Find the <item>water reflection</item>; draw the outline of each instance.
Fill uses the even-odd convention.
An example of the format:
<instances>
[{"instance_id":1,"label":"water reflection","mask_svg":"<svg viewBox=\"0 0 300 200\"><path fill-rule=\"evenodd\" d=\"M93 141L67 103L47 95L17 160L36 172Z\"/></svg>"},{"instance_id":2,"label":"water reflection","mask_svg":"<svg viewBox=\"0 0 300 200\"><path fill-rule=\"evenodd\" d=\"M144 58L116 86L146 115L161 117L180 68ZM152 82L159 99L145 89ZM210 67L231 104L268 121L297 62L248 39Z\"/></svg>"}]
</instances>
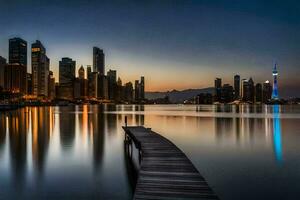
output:
<instances>
[{"instance_id":1,"label":"water reflection","mask_svg":"<svg viewBox=\"0 0 300 200\"><path fill-rule=\"evenodd\" d=\"M66 106L64 107L60 107L59 112L59 117L60 135L60 139L61 145L64 150L70 150L73 146L74 141L75 137L75 116L74 114L75 106Z\"/></svg>"},{"instance_id":2,"label":"water reflection","mask_svg":"<svg viewBox=\"0 0 300 200\"><path fill-rule=\"evenodd\" d=\"M271 118L265 117L267 118L241 118L237 117L231 118L225 118L215 117L215 135L218 142L227 143L229 144L231 140L231 142L236 141L237 144L250 144L254 145L258 138L259 142L263 142L267 145L269 140L273 141L274 153L276 161L281 162L282 160L282 151L281 130L280 105L274 105L271 112L273 117ZM265 112L261 105L254 108L251 106L246 106L241 109L241 112L254 112L260 113ZM217 113L222 111L227 112L237 112L239 109L239 107L232 107L231 111L227 108L223 108L218 105L217 108ZM266 109L266 113L270 112L270 110ZM261 132L264 132L264 134L257 134ZM262 136L266 136L263 139Z\"/></svg>"},{"instance_id":3,"label":"water reflection","mask_svg":"<svg viewBox=\"0 0 300 200\"><path fill-rule=\"evenodd\" d=\"M274 151L276 159L278 162L282 162L282 149L281 132L281 128L280 113L280 109L279 105L274 105L273 108L273 133Z\"/></svg>"},{"instance_id":4,"label":"water reflection","mask_svg":"<svg viewBox=\"0 0 300 200\"><path fill-rule=\"evenodd\" d=\"M0 191L0 198L11 199L41 199L45 196L64 199L67 198L76 199L100 197L106 198L111 197L114 199L130 199L132 191L126 171L126 161L123 155L122 143L123 139L123 134L116 134L120 130L122 116L105 114L104 110L116 110L116 106L93 106L85 105L83 106L49 107L29 107L5 113L0 113L0 185L2 189ZM105 153L110 155L104 161ZM108 134L111 140L105 139ZM115 189L120 192L114 193ZM105 144L107 144L107 152Z\"/></svg>"},{"instance_id":5,"label":"water reflection","mask_svg":"<svg viewBox=\"0 0 300 200\"><path fill-rule=\"evenodd\" d=\"M102 163L104 147L105 125L107 123L107 119L106 119L104 114L103 113L104 105L100 105L102 106L93 106L92 108L92 112L93 114L89 116L90 118L89 120L91 124L91 131L93 143L93 157L94 167L95 171L98 171L102 165L100 164Z\"/></svg>"},{"instance_id":6,"label":"water reflection","mask_svg":"<svg viewBox=\"0 0 300 200\"><path fill-rule=\"evenodd\" d=\"M5 143L6 135L6 127L7 119L5 114L1 114L0 112L0 158L2 153L3 152Z\"/></svg>"},{"instance_id":7,"label":"water reflection","mask_svg":"<svg viewBox=\"0 0 300 200\"><path fill-rule=\"evenodd\" d=\"M27 109L22 109L22 112L14 111L8 114L8 125L9 141L10 163L11 169L12 179L14 182L17 189L20 189L22 183L23 184L25 180L25 175L27 163L27 140L28 118L28 113Z\"/></svg>"},{"instance_id":8,"label":"water reflection","mask_svg":"<svg viewBox=\"0 0 300 200\"><path fill-rule=\"evenodd\" d=\"M30 109L29 115L31 115L30 120L31 120L32 132L32 156L34 167L36 168L35 172L38 173L39 179L43 172L48 151L49 144L50 140L50 136L53 130L54 123L53 114L53 108L38 107Z\"/></svg>"},{"instance_id":9,"label":"water reflection","mask_svg":"<svg viewBox=\"0 0 300 200\"><path fill-rule=\"evenodd\" d=\"M226 199L238 199L249 195L249 199L256 199L246 191L250 182L259 185L255 189L274 197L274 190L267 185L279 188L283 187L291 180L300 180L300 174L297 170L300 166L300 162L295 158L299 157L299 144L300 138L299 129L300 109L286 106L222 105L191 106L169 105L162 106L140 105L85 105L81 106L53 107L31 107L0 114L0 198L9 199L41 199L48 195L56 199L92 199L96 197L101 197L105 199L131 199L136 177L132 162L127 157L124 150L124 135L122 127L126 115L129 125L145 125L162 134L176 144L185 152L211 185L216 187L216 192ZM240 189L232 195L228 186ZM288 190L298 191L290 185ZM282 180L278 174L282 174L286 178Z\"/></svg>"}]
</instances>

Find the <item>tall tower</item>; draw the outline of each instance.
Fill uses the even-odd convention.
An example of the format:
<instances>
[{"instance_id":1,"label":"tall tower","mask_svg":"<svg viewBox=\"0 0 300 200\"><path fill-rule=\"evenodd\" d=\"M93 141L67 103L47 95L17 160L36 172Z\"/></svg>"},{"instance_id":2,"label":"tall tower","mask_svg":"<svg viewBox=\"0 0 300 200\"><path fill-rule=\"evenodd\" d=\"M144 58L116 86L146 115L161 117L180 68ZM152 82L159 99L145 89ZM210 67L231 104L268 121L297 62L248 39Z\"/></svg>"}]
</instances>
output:
<instances>
[{"instance_id":1,"label":"tall tower","mask_svg":"<svg viewBox=\"0 0 300 200\"><path fill-rule=\"evenodd\" d=\"M279 99L278 92L277 78L278 74L277 67L277 63L275 63L272 74L273 74L273 86L272 99L275 100Z\"/></svg>"},{"instance_id":2,"label":"tall tower","mask_svg":"<svg viewBox=\"0 0 300 200\"><path fill-rule=\"evenodd\" d=\"M20 38L11 38L13 39L9 39L9 64L19 64L25 67L27 72L27 42L24 40Z\"/></svg>"},{"instance_id":3,"label":"tall tower","mask_svg":"<svg viewBox=\"0 0 300 200\"><path fill-rule=\"evenodd\" d=\"M59 84L63 86L72 87L73 82L75 78L75 75L76 61L72 60L71 58L65 57L60 61L59 62Z\"/></svg>"},{"instance_id":4,"label":"tall tower","mask_svg":"<svg viewBox=\"0 0 300 200\"><path fill-rule=\"evenodd\" d=\"M141 100L144 100L145 98L145 80L143 75L141 78L140 88L141 92L140 90L140 96Z\"/></svg>"},{"instance_id":5,"label":"tall tower","mask_svg":"<svg viewBox=\"0 0 300 200\"><path fill-rule=\"evenodd\" d=\"M5 73L5 88L10 91L19 92L25 94L26 94L27 90L27 42L24 40L20 38L11 38L13 39L9 39L9 65L6 66Z\"/></svg>"},{"instance_id":6,"label":"tall tower","mask_svg":"<svg viewBox=\"0 0 300 200\"><path fill-rule=\"evenodd\" d=\"M93 72L97 72L101 75L104 75L105 73L105 56L103 50L97 47L93 47Z\"/></svg>"},{"instance_id":7,"label":"tall tower","mask_svg":"<svg viewBox=\"0 0 300 200\"><path fill-rule=\"evenodd\" d=\"M220 101L221 97L222 82L221 78L216 78L215 81L215 100L216 102Z\"/></svg>"},{"instance_id":8,"label":"tall tower","mask_svg":"<svg viewBox=\"0 0 300 200\"><path fill-rule=\"evenodd\" d=\"M32 68L32 89L33 95L40 96L48 96L49 80L49 69L50 61L48 57L46 55L46 50L42 43L38 40L36 42L32 44L31 52Z\"/></svg>"},{"instance_id":9,"label":"tall tower","mask_svg":"<svg viewBox=\"0 0 300 200\"><path fill-rule=\"evenodd\" d=\"M239 75L235 75L234 78L234 86L235 100L239 99L240 95L240 76Z\"/></svg>"}]
</instances>

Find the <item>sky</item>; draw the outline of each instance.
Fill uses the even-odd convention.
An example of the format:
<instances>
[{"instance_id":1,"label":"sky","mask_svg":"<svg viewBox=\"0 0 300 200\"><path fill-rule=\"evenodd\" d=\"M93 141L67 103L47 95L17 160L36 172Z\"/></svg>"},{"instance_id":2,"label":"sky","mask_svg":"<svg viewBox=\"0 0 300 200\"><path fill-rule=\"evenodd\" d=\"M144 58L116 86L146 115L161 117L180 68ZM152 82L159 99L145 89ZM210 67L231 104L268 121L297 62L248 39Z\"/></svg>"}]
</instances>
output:
<instances>
[{"instance_id":1,"label":"sky","mask_svg":"<svg viewBox=\"0 0 300 200\"><path fill-rule=\"evenodd\" d=\"M224 83L232 83L234 74L240 74L242 78L253 78L256 83L272 79L271 73L274 62L279 64L279 95L285 97L300 96L300 1L259 0L197 0L193 1L165 0L124 1L62 0L43 1L39 0L0 0L0 55L8 58L8 39L12 37L20 37L27 41L29 46L37 39L43 43L50 59L50 68L58 80L58 62L63 57L70 57L76 61L77 69L82 65L92 65L92 47L97 46L105 50L106 69L116 69L123 82L133 81L143 75L145 78L147 91L164 91L176 89L201 88L213 86L215 77L221 77ZM28 58L28 71L31 71L30 52Z\"/></svg>"}]
</instances>

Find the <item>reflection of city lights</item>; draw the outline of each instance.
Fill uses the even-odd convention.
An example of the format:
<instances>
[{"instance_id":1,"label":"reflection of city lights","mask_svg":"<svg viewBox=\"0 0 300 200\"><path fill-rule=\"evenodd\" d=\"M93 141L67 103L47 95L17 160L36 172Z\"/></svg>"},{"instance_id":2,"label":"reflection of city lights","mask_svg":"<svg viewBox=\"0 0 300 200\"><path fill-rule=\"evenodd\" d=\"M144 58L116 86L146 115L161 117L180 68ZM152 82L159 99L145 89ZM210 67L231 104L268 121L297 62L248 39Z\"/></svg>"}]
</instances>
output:
<instances>
[{"instance_id":1,"label":"reflection of city lights","mask_svg":"<svg viewBox=\"0 0 300 200\"><path fill-rule=\"evenodd\" d=\"M84 140L86 139L88 131L88 107L87 105L83 105L82 120L82 132Z\"/></svg>"},{"instance_id":2,"label":"reflection of city lights","mask_svg":"<svg viewBox=\"0 0 300 200\"><path fill-rule=\"evenodd\" d=\"M274 146L275 156L277 161L282 161L282 150L281 133L281 127L280 116L279 105L274 105L273 108L273 138Z\"/></svg>"}]
</instances>

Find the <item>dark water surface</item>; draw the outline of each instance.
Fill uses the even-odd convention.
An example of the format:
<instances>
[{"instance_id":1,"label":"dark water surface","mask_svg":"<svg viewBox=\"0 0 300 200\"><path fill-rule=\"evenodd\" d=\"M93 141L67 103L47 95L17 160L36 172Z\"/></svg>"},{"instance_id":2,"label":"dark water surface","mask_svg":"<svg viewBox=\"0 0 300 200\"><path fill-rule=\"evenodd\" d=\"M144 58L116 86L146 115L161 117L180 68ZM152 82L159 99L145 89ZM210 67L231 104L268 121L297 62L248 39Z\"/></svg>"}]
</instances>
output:
<instances>
[{"instance_id":1,"label":"dark water surface","mask_svg":"<svg viewBox=\"0 0 300 200\"><path fill-rule=\"evenodd\" d=\"M250 199L300 199L300 106L211 106L153 105L149 106L121 105L85 106L49 107L30 107L0 114L0 199L131 199L134 185L132 177L132 169L128 164L128 160L124 152L124 135L122 127L126 115L129 125L144 125L163 135L172 141L185 152L221 199L229 200Z\"/></svg>"}]
</instances>

